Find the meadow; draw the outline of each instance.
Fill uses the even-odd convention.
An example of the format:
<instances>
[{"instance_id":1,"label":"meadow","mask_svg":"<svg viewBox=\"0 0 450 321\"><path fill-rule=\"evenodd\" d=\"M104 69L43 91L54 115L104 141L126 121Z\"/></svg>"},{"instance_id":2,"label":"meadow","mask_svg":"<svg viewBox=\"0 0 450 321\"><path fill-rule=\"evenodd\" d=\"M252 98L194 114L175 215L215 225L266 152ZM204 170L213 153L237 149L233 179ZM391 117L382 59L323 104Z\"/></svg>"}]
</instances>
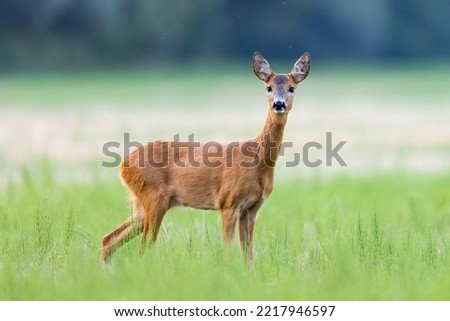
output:
<instances>
[{"instance_id":1,"label":"meadow","mask_svg":"<svg viewBox=\"0 0 450 321\"><path fill-rule=\"evenodd\" d=\"M176 207L167 214L157 243L140 255L140 236L116 251L109 266L102 266L99 257L102 237L123 221L131 213L126 194L115 169L101 167L102 145L107 141L120 140L124 132L131 132L137 140L144 141L194 133L198 139L237 139L256 135L266 116L264 91L251 73L232 68L176 70L95 72L15 74L0 76L0 269L0 300L450 300L450 156L448 66L425 71L413 66L391 69L387 67L370 69L351 66L346 69L330 67L311 74L300 89L284 137L300 146L304 141L325 139L325 131L332 131L336 138L348 140L343 156L349 166L342 168L287 168L281 159L277 167L275 189L259 213L255 234L255 258L253 266L245 265L236 240L228 257L223 254L220 214Z\"/></svg>"}]
</instances>

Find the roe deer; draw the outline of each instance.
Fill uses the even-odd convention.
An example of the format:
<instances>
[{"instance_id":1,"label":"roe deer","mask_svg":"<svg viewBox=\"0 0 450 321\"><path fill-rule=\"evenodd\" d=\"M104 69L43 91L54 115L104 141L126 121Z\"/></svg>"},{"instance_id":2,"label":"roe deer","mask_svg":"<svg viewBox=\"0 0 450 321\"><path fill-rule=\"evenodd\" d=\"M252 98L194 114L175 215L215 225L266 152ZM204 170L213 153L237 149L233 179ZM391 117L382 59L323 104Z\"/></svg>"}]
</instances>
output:
<instances>
[{"instance_id":1,"label":"roe deer","mask_svg":"<svg viewBox=\"0 0 450 321\"><path fill-rule=\"evenodd\" d=\"M268 116L262 131L256 138L250 140L223 144L215 143L202 144L193 142L178 142L156 141L133 151L121 164L120 173L124 183L130 191L133 209L133 215L114 230L103 238L101 256L103 262L107 262L113 251L137 234L143 232L142 249L149 239L155 242L165 213L173 206L187 206L198 209L211 209L221 211L224 242L228 246L234 235L236 222L239 221L239 239L244 254L248 260L253 261L253 236L255 221L258 211L273 189L274 169L282 141L288 114L292 107L294 92L297 85L307 77L310 69L310 56L305 52L298 60L289 74L274 74L269 64L258 51L253 56L253 69L255 74L264 84L267 91L268 103ZM215 149L214 153L209 152L211 148Z\"/></svg>"}]
</instances>

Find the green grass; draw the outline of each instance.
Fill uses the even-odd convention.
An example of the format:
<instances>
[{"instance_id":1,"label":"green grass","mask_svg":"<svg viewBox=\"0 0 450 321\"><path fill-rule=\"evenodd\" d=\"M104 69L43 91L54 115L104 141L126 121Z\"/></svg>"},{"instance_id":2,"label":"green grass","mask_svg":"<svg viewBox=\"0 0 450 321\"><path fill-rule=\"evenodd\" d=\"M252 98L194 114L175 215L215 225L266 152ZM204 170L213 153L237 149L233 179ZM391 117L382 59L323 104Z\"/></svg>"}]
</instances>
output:
<instances>
[{"instance_id":1,"label":"green grass","mask_svg":"<svg viewBox=\"0 0 450 321\"><path fill-rule=\"evenodd\" d=\"M58 183L50 177L42 181L28 177L26 185L10 183L0 192L0 300L450 300L450 173L426 176L396 173L370 177L337 177L324 179L316 178L302 181L278 180L274 191L260 212L256 228L256 256L253 268L248 268L243 262L236 242L226 260L223 255L219 213L174 208L167 215L158 242L143 254L139 255L140 237L136 238L119 249L112 258L112 264L105 267L99 261L101 237L127 218L129 212L126 193L117 179L109 181L97 179L84 183Z\"/></svg>"}]
</instances>

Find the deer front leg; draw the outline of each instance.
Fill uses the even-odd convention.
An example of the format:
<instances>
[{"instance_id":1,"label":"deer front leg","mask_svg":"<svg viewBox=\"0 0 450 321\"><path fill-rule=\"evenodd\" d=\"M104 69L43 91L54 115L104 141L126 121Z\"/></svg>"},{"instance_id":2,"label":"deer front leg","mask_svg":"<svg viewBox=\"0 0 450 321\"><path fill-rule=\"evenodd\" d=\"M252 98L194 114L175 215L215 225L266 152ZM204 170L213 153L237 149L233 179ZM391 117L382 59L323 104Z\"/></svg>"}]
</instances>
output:
<instances>
[{"instance_id":1,"label":"deer front leg","mask_svg":"<svg viewBox=\"0 0 450 321\"><path fill-rule=\"evenodd\" d=\"M232 240L234 236L234 233L237 220L237 211L234 209L226 209L221 211L222 217L223 235L226 248L227 247L228 247Z\"/></svg>"},{"instance_id":2,"label":"deer front leg","mask_svg":"<svg viewBox=\"0 0 450 321\"><path fill-rule=\"evenodd\" d=\"M259 207L258 208L254 208L241 213L239 220L239 237L242 250L245 257L249 262L253 262L253 237L255 222Z\"/></svg>"}]
</instances>

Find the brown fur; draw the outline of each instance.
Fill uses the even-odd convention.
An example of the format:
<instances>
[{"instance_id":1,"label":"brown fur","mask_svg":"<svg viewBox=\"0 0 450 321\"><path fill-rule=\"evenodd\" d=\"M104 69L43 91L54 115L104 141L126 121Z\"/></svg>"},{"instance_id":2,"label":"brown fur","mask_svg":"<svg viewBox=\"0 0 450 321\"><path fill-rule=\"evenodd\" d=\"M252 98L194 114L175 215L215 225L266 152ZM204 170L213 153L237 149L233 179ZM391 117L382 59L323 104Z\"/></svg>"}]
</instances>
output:
<instances>
[{"instance_id":1,"label":"brown fur","mask_svg":"<svg viewBox=\"0 0 450 321\"><path fill-rule=\"evenodd\" d=\"M228 245L234 236L235 226L239 220L239 237L242 249L250 261L253 259L253 231L258 210L273 190L274 169L282 140L288 113L292 107L293 95L288 92L289 88L293 88L308 75L310 61L309 54L305 53L296 63L291 73L279 75L273 73L268 63L259 53L254 53L253 66L256 76L264 82L265 86L273 89L268 95L269 109L266 122L261 133L254 139L226 144L211 144L208 158L204 159L204 144L156 141L134 151L121 163L120 174L131 195L133 206L133 216L103 238L101 254L102 261L106 262L114 250L137 234L143 232L142 247L150 240L155 242L164 216L168 209L175 206L187 206L199 209L221 210L224 240ZM276 114L273 109L274 98L281 95L286 105L286 112Z\"/></svg>"}]
</instances>

